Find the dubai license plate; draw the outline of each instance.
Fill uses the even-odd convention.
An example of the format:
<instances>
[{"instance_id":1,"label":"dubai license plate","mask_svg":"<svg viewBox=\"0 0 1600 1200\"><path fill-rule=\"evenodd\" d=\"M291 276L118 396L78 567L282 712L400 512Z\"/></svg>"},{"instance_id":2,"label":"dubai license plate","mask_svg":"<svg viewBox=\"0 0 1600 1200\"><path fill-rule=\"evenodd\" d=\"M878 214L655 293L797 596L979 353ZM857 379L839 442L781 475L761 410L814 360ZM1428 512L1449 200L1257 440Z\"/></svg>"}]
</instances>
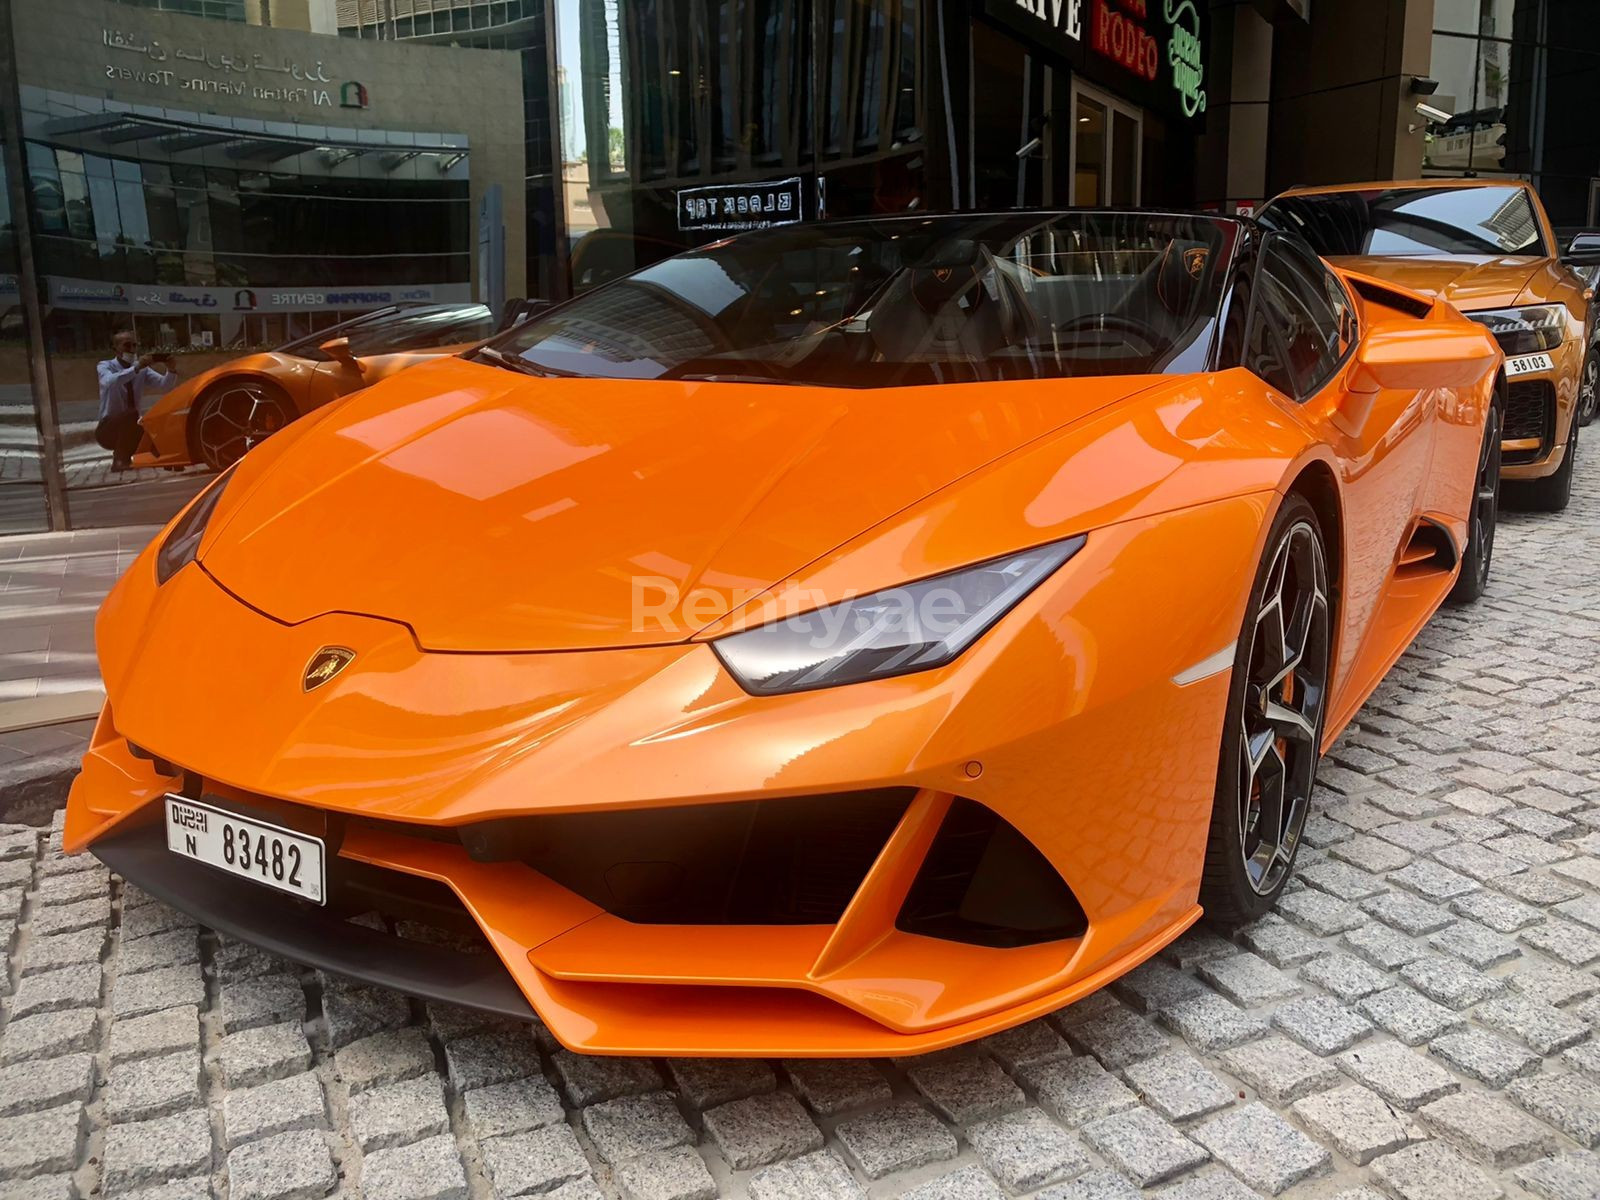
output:
<instances>
[{"instance_id":1,"label":"dubai license plate","mask_svg":"<svg viewBox=\"0 0 1600 1200\"><path fill-rule=\"evenodd\" d=\"M1549 354L1537 353L1507 359L1505 364L1508 376L1513 377L1529 373L1553 370L1553 361Z\"/></svg>"},{"instance_id":2,"label":"dubai license plate","mask_svg":"<svg viewBox=\"0 0 1600 1200\"><path fill-rule=\"evenodd\" d=\"M324 843L319 839L219 809L210 805L170 795L165 799L167 843L171 852L246 879L320 904L325 903Z\"/></svg>"}]
</instances>

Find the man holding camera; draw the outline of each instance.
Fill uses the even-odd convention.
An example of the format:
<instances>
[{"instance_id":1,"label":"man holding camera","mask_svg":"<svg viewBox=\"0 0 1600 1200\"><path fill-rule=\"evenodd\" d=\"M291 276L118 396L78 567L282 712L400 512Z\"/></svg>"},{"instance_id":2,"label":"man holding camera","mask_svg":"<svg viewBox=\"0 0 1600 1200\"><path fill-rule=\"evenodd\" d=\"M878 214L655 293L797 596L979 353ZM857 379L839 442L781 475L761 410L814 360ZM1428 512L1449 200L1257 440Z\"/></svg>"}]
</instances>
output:
<instances>
[{"instance_id":1,"label":"man holding camera","mask_svg":"<svg viewBox=\"0 0 1600 1200\"><path fill-rule=\"evenodd\" d=\"M140 416L145 395L154 396L166 391L176 382L177 376L170 354L139 354L136 334L131 330L120 330L111 337L114 357L97 363L99 390L99 418L95 433L97 444L113 452L112 469L119 472L128 469L141 438Z\"/></svg>"}]
</instances>

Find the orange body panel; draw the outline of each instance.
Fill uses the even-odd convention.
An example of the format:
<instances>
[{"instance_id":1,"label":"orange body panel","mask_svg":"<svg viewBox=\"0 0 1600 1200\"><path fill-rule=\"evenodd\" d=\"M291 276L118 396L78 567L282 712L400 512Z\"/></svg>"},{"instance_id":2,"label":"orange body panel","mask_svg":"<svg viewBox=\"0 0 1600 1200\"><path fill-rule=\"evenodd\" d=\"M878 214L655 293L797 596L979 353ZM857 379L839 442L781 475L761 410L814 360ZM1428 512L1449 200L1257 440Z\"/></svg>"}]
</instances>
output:
<instances>
[{"instance_id":1,"label":"orange body panel","mask_svg":"<svg viewBox=\"0 0 1600 1200\"><path fill-rule=\"evenodd\" d=\"M219 795L339 817L338 857L436 881L455 892L538 1014L567 1047L597 1053L796 1055L921 1053L1010 1027L1086 995L1157 951L1194 922L1230 672L1225 668L1183 685L1174 678L1233 645L1268 528L1285 492L1310 472L1332 487L1337 608L1330 742L1447 592L1455 574L1406 562L1411 532L1427 517L1462 542L1485 415L1500 357L1488 334L1442 305L1416 327L1463 361L1461 386L1352 391L1352 362L1310 402L1296 405L1245 371L858 391L742 384L532 379L458 359L407 372L293 426L244 458L222 494L195 561L158 586L153 542L106 599L96 631L109 700L70 799L64 842L71 851L154 817L173 780L151 756L199 776ZM605 911L521 862L482 862L425 832L484 820L699 805L890 787L915 794L838 921L786 927L637 925ZM748 695L722 666L709 640L762 619L763 602L790 592L812 606L1082 533L1084 547L951 664L916 674L781 696ZM1083 936L1007 950L901 932L894 919L953 796L999 813L1060 873L1088 918ZM700 597L660 612L659 628L637 631L629 573L662 577ZM307 659L330 644L355 652L347 669L311 693L300 686Z\"/></svg>"}]
</instances>

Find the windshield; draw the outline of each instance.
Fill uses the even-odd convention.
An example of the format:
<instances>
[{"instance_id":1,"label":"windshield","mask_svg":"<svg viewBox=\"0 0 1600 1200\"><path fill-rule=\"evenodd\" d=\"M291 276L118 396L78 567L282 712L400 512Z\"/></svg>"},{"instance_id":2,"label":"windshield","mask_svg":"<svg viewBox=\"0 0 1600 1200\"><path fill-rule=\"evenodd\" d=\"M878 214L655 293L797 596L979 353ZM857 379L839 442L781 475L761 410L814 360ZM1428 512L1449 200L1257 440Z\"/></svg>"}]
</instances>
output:
<instances>
[{"instance_id":1,"label":"windshield","mask_svg":"<svg viewBox=\"0 0 1600 1200\"><path fill-rule=\"evenodd\" d=\"M1441 186L1298 194L1276 198L1257 214L1262 224L1300 234L1323 256L1543 255L1547 253L1535 214L1525 191L1519 187L1482 186L1460 187Z\"/></svg>"},{"instance_id":2,"label":"windshield","mask_svg":"<svg viewBox=\"0 0 1600 1200\"><path fill-rule=\"evenodd\" d=\"M627 379L718 379L853 387L1202 370L1208 351L1223 279L1241 226L1231 220L1138 213L1083 212L866 220L756 231L659 262L530 320L494 343L487 360L539 373Z\"/></svg>"},{"instance_id":3,"label":"windshield","mask_svg":"<svg viewBox=\"0 0 1600 1200\"><path fill-rule=\"evenodd\" d=\"M352 354L362 356L455 346L483 340L493 332L494 322L490 310L482 304L455 304L386 309L360 316L313 333L279 347L279 352L324 362L329 357L319 349L321 344L338 337L348 337Z\"/></svg>"}]
</instances>

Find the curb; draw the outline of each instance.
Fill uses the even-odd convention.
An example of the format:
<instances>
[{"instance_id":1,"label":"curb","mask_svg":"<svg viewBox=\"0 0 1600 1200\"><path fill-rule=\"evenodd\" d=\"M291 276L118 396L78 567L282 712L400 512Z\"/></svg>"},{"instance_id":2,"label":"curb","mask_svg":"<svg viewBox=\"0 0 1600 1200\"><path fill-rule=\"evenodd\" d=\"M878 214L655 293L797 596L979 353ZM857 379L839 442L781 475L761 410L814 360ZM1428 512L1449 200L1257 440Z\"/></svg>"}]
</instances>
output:
<instances>
[{"instance_id":1,"label":"curb","mask_svg":"<svg viewBox=\"0 0 1600 1200\"><path fill-rule=\"evenodd\" d=\"M53 812L65 805L71 783L81 769L82 747L68 750L58 750L32 756L17 762L0 766L0 824L23 824L49 828Z\"/></svg>"}]
</instances>

